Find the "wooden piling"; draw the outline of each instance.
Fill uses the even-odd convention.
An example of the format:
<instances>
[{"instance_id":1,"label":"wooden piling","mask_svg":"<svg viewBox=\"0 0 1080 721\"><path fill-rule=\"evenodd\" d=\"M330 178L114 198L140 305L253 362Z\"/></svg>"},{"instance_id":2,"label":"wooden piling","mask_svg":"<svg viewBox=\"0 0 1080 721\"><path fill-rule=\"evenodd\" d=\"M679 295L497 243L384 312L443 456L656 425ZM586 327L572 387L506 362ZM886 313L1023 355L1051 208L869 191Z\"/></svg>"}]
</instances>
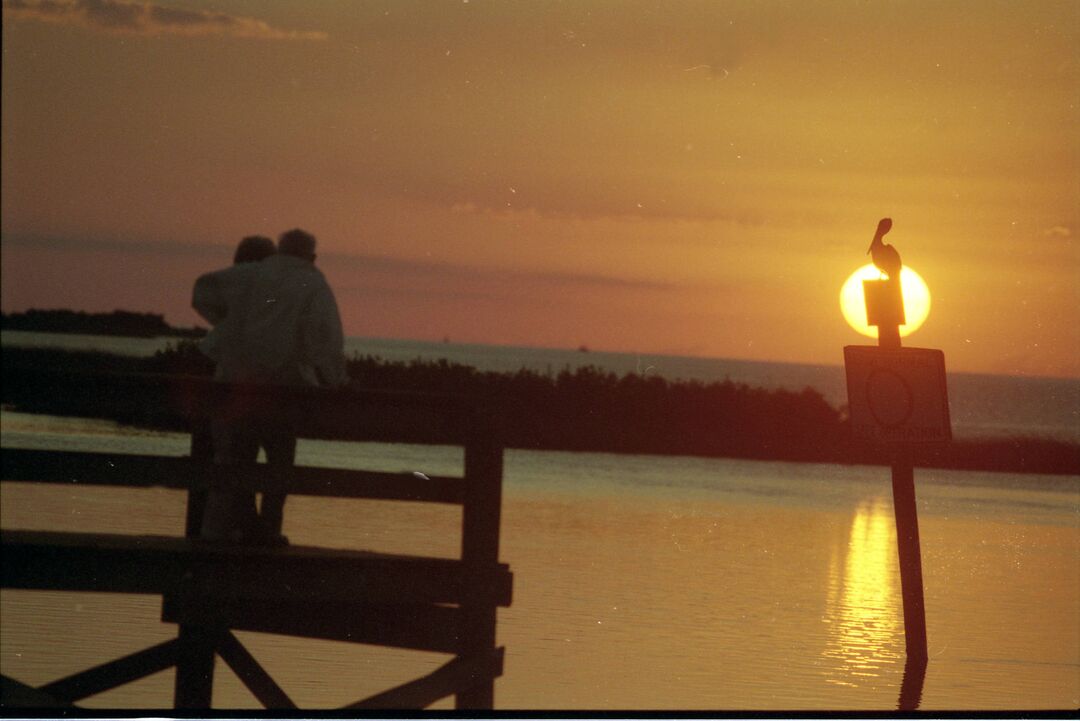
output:
<instances>
[{"instance_id":1,"label":"wooden piling","mask_svg":"<svg viewBox=\"0 0 1080 721\"><path fill-rule=\"evenodd\" d=\"M927 660L927 639L918 519L911 448L905 444L899 444L891 450L891 474L903 607L906 651L908 658L917 662ZM888 280L887 288L894 301L891 305L900 312L881 316L878 323L879 348L897 351L901 347L899 325L903 319L903 304L899 278Z\"/></svg>"}]
</instances>

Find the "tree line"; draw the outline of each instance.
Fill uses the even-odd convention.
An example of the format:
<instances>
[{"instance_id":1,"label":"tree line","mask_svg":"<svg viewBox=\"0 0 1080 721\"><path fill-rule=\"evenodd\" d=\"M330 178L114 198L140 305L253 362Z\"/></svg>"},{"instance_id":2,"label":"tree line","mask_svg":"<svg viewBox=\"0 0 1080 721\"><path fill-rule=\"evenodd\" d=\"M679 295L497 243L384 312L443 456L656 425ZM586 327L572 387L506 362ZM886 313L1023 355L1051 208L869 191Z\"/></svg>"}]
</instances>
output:
<instances>
[{"instance_id":1,"label":"tree line","mask_svg":"<svg viewBox=\"0 0 1080 721\"><path fill-rule=\"evenodd\" d=\"M799 391L759 388L730 381L704 382L630 373L621 376L594 366L544 373L523 368L513 373L485 371L445 360L388 361L375 356L356 356L348 362L348 374L359 386L383 390L456 394L479 397L498 410L503 443L509 448L722 457L817 462L886 464L890 459L888 447L852 439L845 412L830 405L819 392L809 387ZM214 368L191 341L183 341L148 358L122 358L102 353L11 348L4 351L4 402L23 410L61 414L70 399L49 397L48 389L16 391L19 368L63 368L72 370L211 375ZM1020 472L1080 474L1080 446L1047 438L962 439L946 444L915 447L915 464L926 466ZM170 425L148 410L134 418L117 419L147 425Z\"/></svg>"},{"instance_id":2,"label":"tree line","mask_svg":"<svg viewBox=\"0 0 1080 721\"><path fill-rule=\"evenodd\" d=\"M4 330L135 337L155 337L162 336L195 337L204 336L207 330L197 327L179 328L169 325L161 314L141 313L119 310L106 313L90 313L65 309L42 310L30 309L24 312L8 314L0 313L0 327Z\"/></svg>"}]
</instances>

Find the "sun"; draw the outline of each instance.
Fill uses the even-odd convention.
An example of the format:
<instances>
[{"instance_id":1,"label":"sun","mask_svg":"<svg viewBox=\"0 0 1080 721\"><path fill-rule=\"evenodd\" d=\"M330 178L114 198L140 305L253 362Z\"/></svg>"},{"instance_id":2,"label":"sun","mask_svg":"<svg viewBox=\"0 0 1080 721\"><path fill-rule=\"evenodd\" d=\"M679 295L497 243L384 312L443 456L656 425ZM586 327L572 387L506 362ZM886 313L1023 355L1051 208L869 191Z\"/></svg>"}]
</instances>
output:
<instances>
[{"instance_id":1,"label":"sun","mask_svg":"<svg viewBox=\"0 0 1080 721\"><path fill-rule=\"evenodd\" d=\"M842 312L845 319L853 329L866 336L878 338L877 326L867 326L862 281L879 279L883 276L873 264L867 264L851 274L842 287L839 298ZM919 328L927 318L931 307L930 293L928 287L921 277L911 268L904 266L901 272L901 286L907 323L899 327L900 336L907 336Z\"/></svg>"}]
</instances>

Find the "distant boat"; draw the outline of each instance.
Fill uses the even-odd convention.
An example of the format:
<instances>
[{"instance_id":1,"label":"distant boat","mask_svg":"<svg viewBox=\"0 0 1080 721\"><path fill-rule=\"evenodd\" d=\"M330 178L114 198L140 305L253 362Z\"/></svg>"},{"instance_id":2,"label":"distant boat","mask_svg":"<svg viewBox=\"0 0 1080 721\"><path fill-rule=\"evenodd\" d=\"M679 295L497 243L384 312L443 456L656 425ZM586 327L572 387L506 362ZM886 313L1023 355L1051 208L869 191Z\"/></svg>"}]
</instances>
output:
<instances>
[{"instance_id":1,"label":"distant boat","mask_svg":"<svg viewBox=\"0 0 1080 721\"><path fill-rule=\"evenodd\" d=\"M578 352L585 353L589 353L589 348L585 345L583 344L578 347Z\"/></svg>"}]
</instances>

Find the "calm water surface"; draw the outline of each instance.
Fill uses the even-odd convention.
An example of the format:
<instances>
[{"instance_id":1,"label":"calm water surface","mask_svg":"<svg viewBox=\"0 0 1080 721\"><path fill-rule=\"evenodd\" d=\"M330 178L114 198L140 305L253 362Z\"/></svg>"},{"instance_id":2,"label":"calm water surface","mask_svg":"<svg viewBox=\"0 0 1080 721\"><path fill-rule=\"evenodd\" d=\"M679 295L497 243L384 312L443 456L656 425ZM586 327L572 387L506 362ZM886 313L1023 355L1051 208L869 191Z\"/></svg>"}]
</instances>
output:
<instances>
[{"instance_id":1,"label":"calm water surface","mask_svg":"<svg viewBox=\"0 0 1080 721\"><path fill-rule=\"evenodd\" d=\"M514 605L499 612L499 643L507 648L505 675L496 683L496 706L505 709L895 709L904 672L904 641L888 470L881 468L662 457L511 451L507 452L501 557L515 572ZM930 654L922 697L922 709L1076 708L1080 701L1080 478L917 470ZM2 673L38 685L175 636L175 627L160 622L160 600L152 597L11 591L0 592ZM244 643L301 707L332 709L412 678L443 664L445 656L239 632ZM298 544L457 556L460 510L416 504L296 498L287 503L286 533ZM3 528L43 528L144 534L181 533L185 496L175 491L54 487L4 482L0 518ZM186 454L186 436L130 430L104 422L3 413L3 446ZM463 454L458 448L301 441L299 463L460 474ZM167 707L171 702L171 670L85 701L87 707ZM223 664L218 663L214 706L251 709L259 706Z\"/></svg>"}]
</instances>

